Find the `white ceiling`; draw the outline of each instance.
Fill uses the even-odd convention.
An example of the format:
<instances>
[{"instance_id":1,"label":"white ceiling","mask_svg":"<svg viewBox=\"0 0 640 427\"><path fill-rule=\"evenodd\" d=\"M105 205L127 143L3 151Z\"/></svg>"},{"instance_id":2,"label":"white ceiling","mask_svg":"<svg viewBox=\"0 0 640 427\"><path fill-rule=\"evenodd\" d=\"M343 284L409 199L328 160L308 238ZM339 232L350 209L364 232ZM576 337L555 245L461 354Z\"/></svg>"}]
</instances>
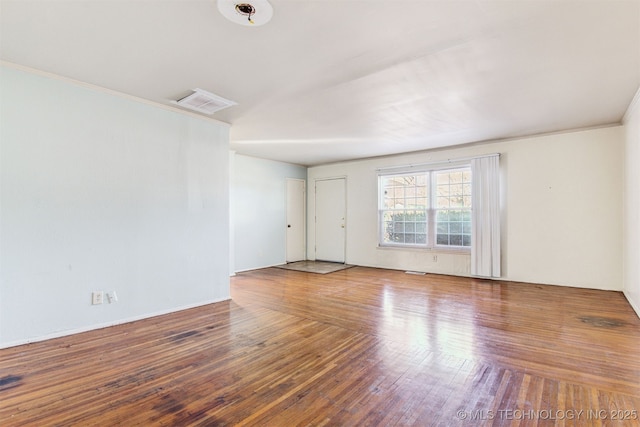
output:
<instances>
[{"instance_id":1,"label":"white ceiling","mask_svg":"<svg viewBox=\"0 0 640 427\"><path fill-rule=\"evenodd\" d=\"M0 0L1 59L164 104L191 93L190 89L201 88L239 103L212 116L231 125L231 147L239 153L307 165L420 150L488 140L619 123L640 84L640 0L547 0L271 0L274 10L273 20L262 27L246 27L229 22L218 12L215 0L73 0Z\"/></svg>"}]
</instances>

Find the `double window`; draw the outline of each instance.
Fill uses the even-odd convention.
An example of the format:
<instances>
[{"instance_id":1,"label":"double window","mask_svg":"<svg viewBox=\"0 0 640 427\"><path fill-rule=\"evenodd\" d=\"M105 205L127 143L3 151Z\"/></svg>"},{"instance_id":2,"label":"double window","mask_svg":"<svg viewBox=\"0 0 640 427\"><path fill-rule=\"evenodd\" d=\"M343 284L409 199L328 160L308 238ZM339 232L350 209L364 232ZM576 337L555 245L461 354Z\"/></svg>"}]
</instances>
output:
<instances>
[{"instance_id":1,"label":"double window","mask_svg":"<svg viewBox=\"0 0 640 427\"><path fill-rule=\"evenodd\" d=\"M471 244L471 167L460 167L453 169L424 171L407 173L379 174L379 245L384 246L392 246L436 248L469 248Z\"/></svg>"}]
</instances>

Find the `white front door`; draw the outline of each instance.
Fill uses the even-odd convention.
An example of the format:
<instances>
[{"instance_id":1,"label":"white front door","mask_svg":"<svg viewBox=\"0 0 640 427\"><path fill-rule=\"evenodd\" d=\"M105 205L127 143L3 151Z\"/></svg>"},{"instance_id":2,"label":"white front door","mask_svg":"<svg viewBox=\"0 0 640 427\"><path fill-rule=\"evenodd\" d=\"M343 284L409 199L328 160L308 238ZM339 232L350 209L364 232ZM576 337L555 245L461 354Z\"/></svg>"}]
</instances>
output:
<instances>
[{"instance_id":1,"label":"white front door","mask_svg":"<svg viewBox=\"0 0 640 427\"><path fill-rule=\"evenodd\" d=\"M317 180L315 183L315 231L316 238L315 259L318 260L345 263L346 213L346 182L344 178L337 179Z\"/></svg>"},{"instance_id":2,"label":"white front door","mask_svg":"<svg viewBox=\"0 0 640 427\"><path fill-rule=\"evenodd\" d=\"M287 179L286 218L286 261L289 262L301 261L306 259L305 252L305 236L306 232L305 225L305 181L297 179Z\"/></svg>"}]
</instances>

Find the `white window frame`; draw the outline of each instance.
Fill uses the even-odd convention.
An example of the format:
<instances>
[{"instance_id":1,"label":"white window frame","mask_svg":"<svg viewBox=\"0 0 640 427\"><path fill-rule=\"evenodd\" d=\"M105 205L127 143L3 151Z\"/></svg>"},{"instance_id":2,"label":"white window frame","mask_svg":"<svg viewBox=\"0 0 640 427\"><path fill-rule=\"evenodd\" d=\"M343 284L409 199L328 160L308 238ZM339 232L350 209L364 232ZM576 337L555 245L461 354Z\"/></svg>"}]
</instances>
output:
<instances>
[{"instance_id":1,"label":"white window frame","mask_svg":"<svg viewBox=\"0 0 640 427\"><path fill-rule=\"evenodd\" d=\"M383 171L378 171L378 246L384 248L412 248L445 251L470 252L471 248L470 241L468 246L448 245L437 244L437 226L436 215L438 210L437 205L437 188L436 179L437 173L447 172L464 171L471 172L470 164L465 163L457 165L447 165L446 167L415 170L401 170L389 172ZM421 243L385 242L385 223L384 218L385 212L392 211L384 206L385 198L383 182L385 178L396 176L415 176L418 175L426 175L428 184L428 203L425 210L426 224L426 243ZM469 210L469 217L471 214L471 208L461 208ZM399 210L413 210L409 208Z\"/></svg>"}]
</instances>

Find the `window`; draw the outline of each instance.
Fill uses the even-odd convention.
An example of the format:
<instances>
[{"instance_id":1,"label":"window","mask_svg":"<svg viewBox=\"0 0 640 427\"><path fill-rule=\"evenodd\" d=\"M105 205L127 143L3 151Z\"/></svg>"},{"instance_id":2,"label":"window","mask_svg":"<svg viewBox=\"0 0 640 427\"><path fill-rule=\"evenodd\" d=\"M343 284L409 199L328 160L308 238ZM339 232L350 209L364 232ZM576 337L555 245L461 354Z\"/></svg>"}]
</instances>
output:
<instances>
[{"instance_id":1,"label":"window","mask_svg":"<svg viewBox=\"0 0 640 427\"><path fill-rule=\"evenodd\" d=\"M455 169L424 171L413 173L385 174L379 176L380 197L379 212L380 235L379 242L381 246L394 246L468 248L471 244L471 171L469 167Z\"/></svg>"},{"instance_id":2,"label":"window","mask_svg":"<svg viewBox=\"0 0 640 427\"><path fill-rule=\"evenodd\" d=\"M471 169L460 169L453 171L442 171L432 172L435 176L435 191L437 200L434 206L437 232L436 239L436 246L457 246L470 247L471 243Z\"/></svg>"},{"instance_id":3,"label":"window","mask_svg":"<svg viewBox=\"0 0 640 427\"><path fill-rule=\"evenodd\" d=\"M383 193L381 210L382 226L382 244L392 244L427 245L427 221L429 201L429 176L424 174L416 175L394 175L381 177L382 195Z\"/></svg>"}]
</instances>

